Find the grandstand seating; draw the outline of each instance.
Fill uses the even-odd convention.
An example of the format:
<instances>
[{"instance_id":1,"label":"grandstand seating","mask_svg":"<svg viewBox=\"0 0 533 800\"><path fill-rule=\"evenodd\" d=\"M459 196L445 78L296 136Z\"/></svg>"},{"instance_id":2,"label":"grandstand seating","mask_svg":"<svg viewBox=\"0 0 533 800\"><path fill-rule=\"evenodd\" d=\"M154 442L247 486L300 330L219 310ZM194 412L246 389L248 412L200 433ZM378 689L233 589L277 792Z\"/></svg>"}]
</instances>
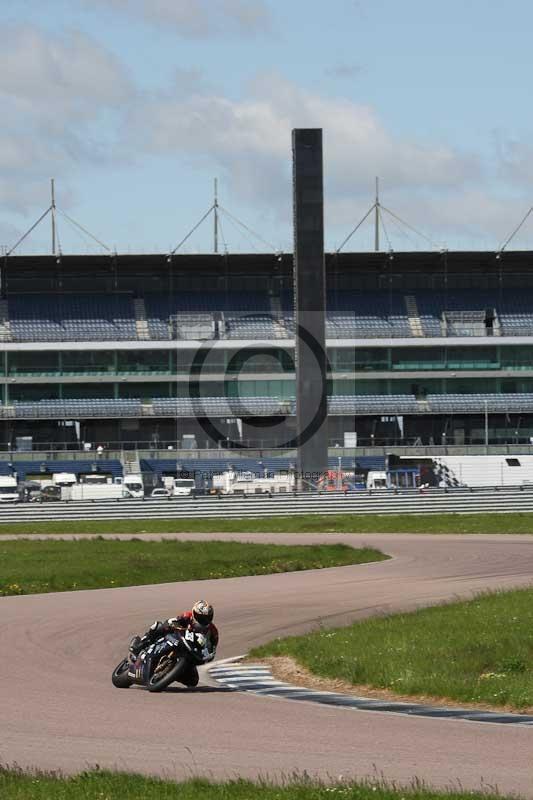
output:
<instances>
[{"instance_id":1,"label":"grandstand seating","mask_svg":"<svg viewBox=\"0 0 533 800\"><path fill-rule=\"evenodd\" d=\"M500 413L533 412L533 393L507 394L487 394L475 393L473 394L449 394L443 395L427 394L426 401L431 411L437 413L484 413L485 407L489 413Z\"/></svg>"},{"instance_id":2,"label":"grandstand seating","mask_svg":"<svg viewBox=\"0 0 533 800\"><path fill-rule=\"evenodd\" d=\"M139 254L47 257L10 255L4 263L4 290L0 305L0 338L3 343L0 431L6 450L23 459L58 454L95 458L95 450L84 453L84 441L130 450L127 468L137 472L142 453L171 457L179 450L191 461L205 448L232 447L242 436L242 453L280 451L295 437L296 391L309 376L295 375L295 320L292 255L245 254L170 256ZM533 292L532 253L326 253L326 316L329 441L340 445L358 439L359 447L386 443L425 446L437 441L456 444L533 442ZM190 398L191 388L209 396Z\"/></svg>"},{"instance_id":3,"label":"grandstand seating","mask_svg":"<svg viewBox=\"0 0 533 800\"><path fill-rule=\"evenodd\" d=\"M408 318L403 294L371 291L365 292L345 291L347 292L329 292L327 298L327 314L326 333L329 338L354 338L367 337L371 338L386 337L410 337L412 334Z\"/></svg>"},{"instance_id":4,"label":"grandstand seating","mask_svg":"<svg viewBox=\"0 0 533 800\"><path fill-rule=\"evenodd\" d=\"M221 292L182 292L173 296L157 293L145 294L145 305L149 331L152 338L157 339L171 338L170 318L184 314L210 314L219 318L219 336L226 338L276 338L278 334L272 314L268 295L255 292L233 292L229 295Z\"/></svg>"},{"instance_id":5,"label":"grandstand seating","mask_svg":"<svg viewBox=\"0 0 533 800\"><path fill-rule=\"evenodd\" d=\"M378 413L402 414L417 413L419 408L416 398L412 395L355 395L351 396L334 396L329 398L328 408L330 414L369 414Z\"/></svg>"},{"instance_id":6,"label":"grandstand seating","mask_svg":"<svg viewBox=\"0 0 533 800\"><path fill-rule=\"evenodd\" d=\"M251 415L266 416L292 413L293 401L281 401L277 398L267 397L252 397L242 398L208 397L196 399L184 398L175 399L165 398L153 400L153 411L155 415L190 416L213 416L230 417Z\"/></svg>"},{"instance_id":7,"label":"grandstand seating","mask_svg":"<svg viewBox=\"0 0 533 800\"><path fill-rule=\"evenodd\" d=\"M424 333L428 336L442 336L441 322L444 311L458 312L495 310L500 323L502 335L531 335L533 331L533 290L527 288L518 290L504 289L502 291L454 290L447 293L439 292L419 291L416 295L416 299ZM453 335L453 331L448 331L448 335Z\"/></svg>"},{"instance_id":8,"label":"grandstand seating","mask_svg":"<svg viewBox=\"0 0 533 800\"><path fill-rule=\"evenodd\" d=\"M109 340L128 340L137 338L132 300L131 296L120 294L69 294L39 295L35 294L11 295L8 300L10 328L14 341Z\"/></svg>"},{"instance_id":9,"label":"grandstand seating","mask_svg":"<svg viewBox=\"0 0 533 800\"><path fill-rule=\"evenodd\" d=\"M275 326L275 322L270 314L240 314L233 312L231 316L225 316L225 329L224 327L225 338L232 339L270 339L279 338L279 333Z\"/></svg>"},{"instance_id":10,"label":"grandstand seating","mask_svg":"<svg viewBox=\"0 0 533 800\"><path fill-rule=\"evenodd\" d=\"M67 399L65 400L45 400L30 402L14 401L12 415L9 408L3 408L4 416L13 416L19 418L61 418L106 417L125 417L140 416L143 410L140 399Z\"/></svg>"},{"instance_id":11,"label":"grandstand seating","mask_svg":"<svg viewBox=\"0 0 533 800\"><path fill-rule=\"evenodd\" d=\"M186 331L187 326L173 325L172 318L183 318L191 326L195 318L202 338L251 339L273 339L294 335L293 300L291 291L282 292L274 313L272 300L266 292L182 292L178 294L146 293L144 300L148 337L155 340L194 337ZM93 341L134 340L138 338L132 295L84 293L78 294L28 294L11 294L8 299L10 337L15 341ZM494 310L502 335L533 334L533 289L500 291L454 290L447 293L421 290L411 295L416 300L422 333L427 336L442 336L446 328L443 323L445 313L474 312L470 331L466 319L460 326L448 325L448 335L484 335L482 316L487 309ZM327 297L326 331L328 338L371 338L410 337L414 335L406 308L405 292L351 291L329 291Z\"/></svg>"},{"instance_id":12,"label":"grandstand seating","mask_svg":"<svg viewBox=\"0 0 533 800\"><path fill-rule=\"evenodd\" d=\"M274 397L252 397L240 398L206 397L197 399L183 398L154 398L151 403L143 404L140 399L92 399L46 400L30 402L15 401L11 406L0 406L0 417L18 419L72 419L116 417L211 417L215 418L240 417L293 416L295 412L295 399L282 400ZM381 414L402 415L425 413L484 413L486 404L489 413L506 413L533 412L533 393L485 394L481 393L451 394L428 394L421 400L410 394L352 395L335 395L328 398L328 413L335 415L377 415Z\"/></svg>"}]
</instances>

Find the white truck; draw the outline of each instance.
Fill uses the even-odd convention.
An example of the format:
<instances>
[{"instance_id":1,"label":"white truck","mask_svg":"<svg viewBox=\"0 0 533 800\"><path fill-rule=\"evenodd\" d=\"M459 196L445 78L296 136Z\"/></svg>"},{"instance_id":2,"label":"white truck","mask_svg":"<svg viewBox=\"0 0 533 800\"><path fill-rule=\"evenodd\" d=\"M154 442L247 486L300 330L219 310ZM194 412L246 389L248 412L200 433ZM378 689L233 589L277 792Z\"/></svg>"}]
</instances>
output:
<instances>
[{"instance_id":1,"label":"white truck","mask_svg":"<svg viewBox=\"0 0 533 800\"><path fill-rule=\"evenodd\" d=\"M42 473L32 476L33 481L40 484L41 489L47 486L57 485L61 487L74 485L77 481L77 477L75 473L61 472L51 474L49 473Z\"/></svg>"},{"instance_id":2,"label":"white truck","mask_svg":"<svg viewBox=\"0 0 533 800\"><path fill-rule=\"evenodd\" d=\"M176 497L179 496L190 496L194 494L196 484L194 479L182 478L175 478L172 490L172 496Z\"/></svg>"},{"instance_id":3,"label":"white truck","mask_svg":"<svg viewBox=\"0 0 533 800\"><path fill-rule=\"evenodd\" d=\"M369 471L367 475L367 479L366 483L367 489L386 489L390 487L390 484L387 473L384 471Z\"/></svg>"},{"instance_id":4,"label":"white truck","mask_svg":"<svg viewBox=\"0 0 533 800\"><path fill-rule=\"evenodd\" d=\"M52 484L60 486L72 486L77 483L77 476L73 473L68 473L65 472L61 473L53 473L52 478Z\"/></svg>"},{"instance_id":5,"label":"white truck","mask_svg":"<svg viewBox=\"0 0 533 800\"><path fill-rule=\"evenodd\" d=\"M95 473L86 474L80 479L82 483L89 485L98 485L109 484L113 483L112 478L107 475L102 473L94 472Z\"/></svg>"},{"instance_id":6,"label":"white truck","mask_svg":"<svg viewBox=\"0 0 533 800\"><path fill-rule=\"evenodd\" d=\"M290 473L273 474L260 477L252 472L238 472L230 470L213 476L212 483L212 487L214 492L225 495L236 494L274 494L290 492L294 490L295 484L294 474Z\"/></svg>"},{"instance_id":7,"label":"white truck","mask_svg":"<svg viewBox=\"0 0 533 800\"><path fill-rule=\"evenodd\" d=\"M167 489L172 497L185 496L193 496L196 485L194 478L175 478L171 476L163 476L163 482L164 488Z\"/></svg>"},{"instance_id":8,"label":"white truck","mask_svg":"<svg viewBox=\"0 0 533 800\"><path fill-rule=\"evenodd\" d=\"M144 486L142 476L141 474L132 474L125 474L122 481L122 485L128 490L133 498L139 499L143 499L144 495Z\"/></svg>"},{"instance_id":9,"label":"white truck","mask_svg":"<svg viewBox=\"0 0 533 800\"><path fill-rule=\"evenodd\" d=\"M0 476L0 503L15 503L20 501L20 496L18 490L17 480L11 476Z\"/></svg>"},{"instance_id":10,"label":"white truck","mask_svg":"<svg viewBox=\"0 0 533 800\"><path fill-rule=\"evenodd\" d=\"M132 495L128 489L121 484L105 483L106 484L92 483L82 483L67 487L61 487L61 499L74 501L81 500L116 500L132 498Z\"/></svg>"}]
</instances>

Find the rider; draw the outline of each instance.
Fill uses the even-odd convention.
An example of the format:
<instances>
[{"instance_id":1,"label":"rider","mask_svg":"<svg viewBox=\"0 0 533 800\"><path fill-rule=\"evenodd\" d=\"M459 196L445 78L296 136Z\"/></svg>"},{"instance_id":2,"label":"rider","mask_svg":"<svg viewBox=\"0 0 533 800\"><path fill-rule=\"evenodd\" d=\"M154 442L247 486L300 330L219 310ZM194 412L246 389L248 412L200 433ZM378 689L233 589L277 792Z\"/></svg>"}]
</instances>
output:
<instances>
[{"instance_id":1,"label":"rider","mask_svg":"<svg viewBox=\"0 0 533 800\"><path fill-rule=\"evenodd\" d=\"M155 621L142 637L134 636L130 643L130 651L135 657L145 648L156 641L157 639L174 630L183 631L195 624L205 629L206 636L210 639L211 649L214 653L218 644L219 637L217 627L213 624L214 608L204 600L200 600L195 603L190 611L185 611L175 618L170 618L165 622ZM198 684L199 676L195 664L190 664L186 672L182 674L180 681L189 687L194 687Z\"/></svg>"}]
</instances>

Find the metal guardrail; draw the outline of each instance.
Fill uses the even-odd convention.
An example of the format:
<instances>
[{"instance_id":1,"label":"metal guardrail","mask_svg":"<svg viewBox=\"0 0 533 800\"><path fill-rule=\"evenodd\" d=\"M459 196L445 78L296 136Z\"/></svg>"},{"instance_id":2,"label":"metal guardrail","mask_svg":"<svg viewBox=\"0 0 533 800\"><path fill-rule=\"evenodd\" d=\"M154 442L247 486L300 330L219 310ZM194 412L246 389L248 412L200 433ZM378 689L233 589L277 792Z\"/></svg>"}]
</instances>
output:
<instances>
[{"instance_id":1,"label":"metal guardrail","mask_svg":"<svg viewBox=\"0 0 533 800\"><path fill-rule=\"evenodd\" d=\"M136 335L126 335L117 330L113 336L106 332L102 333L92 330L85 338L77 339L86 342L109 342L110 346L125 342L133 344L146 341L163 342L190 341L194 343L201 341L218 341L233 342L271 339L275 342L282 341L288 346L294 345L294 318L268 314L260 314L261 318L268 317L267 321L279 325L279 332L283 332L274 339L266 332L257 332L252 329L237 331L238 335L220 325L217 338L214 331L209 335L202 334L196 338L177 334L176 330L172 331L171 326L166 334L148 328L148 337ZM399 327L385 323L378 328L374 327L354 326L343 324L331 317L326 320L326 335L328 339L369 339L379 341L386 341L392 339L412 339L416 337L410 329L407 318L405 326ZM533 336L533 327L523 327L510 329L507 325L504 330L493 330L493 335L489 337L485 333L474 330L456 332L452 329L428 332L424 333L425 338L454 339L473 336L486 338L488 344L509 336ZM0 342L23 344L33 344L45 342L71 343L76 340L73 331L63 331L48 335L44 338L11 331L1 331ZM224 313L232 315L229 320L249 322L253 314L236 311Z\"/></svg>"},{"instance_id":2,"label":"metal guardrail","mask_svg":"<svg viewBox=\"0 0 533 800\"><path fill-rule=\"evenodd\" d=\"M199 447L195 449L183 449L179 442L174 442L170 448L162 444L155 446L146 441L118 442L107 442L101 458L124 460L133 453L144 459L171 459L191 461L205 459L220 459L221 467L236 460L246 458L257 459L275 457L286 457L296 460L297 454L296 450L285 447L276 448L271 442L258 440L244 440L242 448L228 449L221 447ZM528 442L493 444L472 444L455 445L451 444L439 445L387 444L375 443L367 446L360 438L358 447L344 447L341 440L330 440L329 457L336 457L387 456L392 454L400 456L425 457L476 455L533 455L533 445ZM10 449L8 443L0 442L0 461L37 461L70 460L97 461L99 457L93 445L91 450L70 449L69 445L60 445L56 443L34 443L32 451Z\"/></svg>"},{"instance_id":3,"label":"metal guardrail","mask_svg":"<svg viewBox=\"0 0 533 800\"><path fill-rule=\"evenodd\" d=\"M0 523L91 520L219 518L248 519L275 516L291 516L305 514L335 515L340 514L376 514L385 515L455 513L459 514L490 513L533 512L533 487L522 488L498 488L491 487L480 489L432 490L422 493L415 491L396 494L392 492L356 493L347 494L335 493L324 495L302 493L267 496L234 496L190 498L173 498L169 500L138 500L61 502L40 504L0 505ZM72 532L76 532L74 524Z\"/></svg>"}]
</instances>

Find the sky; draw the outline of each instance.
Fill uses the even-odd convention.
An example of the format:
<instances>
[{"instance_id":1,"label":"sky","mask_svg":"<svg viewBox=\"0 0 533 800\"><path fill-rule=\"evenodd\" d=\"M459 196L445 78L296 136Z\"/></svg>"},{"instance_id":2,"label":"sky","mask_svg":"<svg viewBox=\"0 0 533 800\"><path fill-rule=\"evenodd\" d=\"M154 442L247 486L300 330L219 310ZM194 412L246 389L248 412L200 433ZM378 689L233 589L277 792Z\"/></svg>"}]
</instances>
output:
<instances>
[{"instance_id":1,"label":"sky","mask_svg":"<svg viewBox=\"0 0 533 800\"><path fill-rule=\"evenodd\" d=\"M379 175L381 204L397 216L382 211L382 249L499 249L533 205L533 106L531 99L533 5L525 0L446 0L327 0L74 0L18 0L0 5L3 40L0 56L1 123L0 128L0 248L9 250L50 205L50 178L55 178L59 241L63 252L101 252L103 247L67 219L75 220L111 250L121 253L170 252L185 238L212 205L214 179L219 180L220 248L234 253L292 249L291 131L295 127L321 127L324 133L326 249L337 250L374 202L375 177ZM214 248L211 216L190 235L178 252L209 252ZM20 254L51 252L49 216L15 251ZM344 246L344 250L373 250L373 229L369 218ZM533 250L533 212L507 247Z\"/></svg>"}]
</instances>

